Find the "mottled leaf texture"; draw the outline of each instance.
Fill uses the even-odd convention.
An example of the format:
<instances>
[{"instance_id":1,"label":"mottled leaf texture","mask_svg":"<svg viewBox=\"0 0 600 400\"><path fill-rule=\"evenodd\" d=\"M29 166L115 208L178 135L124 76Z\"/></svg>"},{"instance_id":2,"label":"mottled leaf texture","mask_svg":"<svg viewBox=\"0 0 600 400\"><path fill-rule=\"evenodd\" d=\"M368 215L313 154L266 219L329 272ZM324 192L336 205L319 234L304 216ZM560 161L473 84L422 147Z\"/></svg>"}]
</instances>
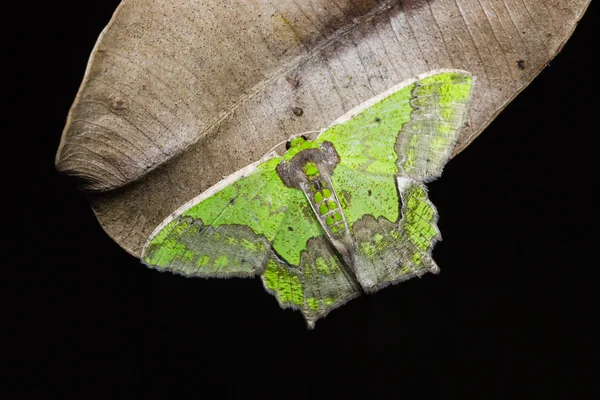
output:
<instances>
[{"instance_id":1,"label":"mottled leaf texture","mask_svg":"<svg viewBox=\"0 0 600 400\"><path fill-rule=\"evenodd\" d=\"M278 146L261 160L238 171L184 205L155 229L143 250L142 261L151 267L194 276L229 277L261 275L266 289L276 297L281 306L300 309L310 327L322 316L355 296L428 272L437 272L438 268L431 256L433 245L439 238L436 209L427 197L424 181L438 177L450 156L463 125L473 85L473 78L469 72L457 70L441 70L425 74L391 88L342 116L313 140L304 135L295 136L288 141L283 155L277 155Z\"/></svg>"},{"instance_id":2,"label":"mottled leaf texture","mask_svg":"<svg viewBox=\"0 0 600 400\"><path fill-rule=\"evenodd\" d=\"M80 91L70 112L56 160L58 169L77 178L81 188L90 192L89 199L103 228L126 250L139 257L146 238L158 224L182 204L218 183L221 179L259 160L269 149L296 133L318 130L365 101L422 72L451 67L472 72L477 82L470 108L468 126L463 129L452 154L466 147L513 97L520 92L563 46L590 0L254 0L123 0L94 48ZM425 163L434 170L420 172L435 174L435 164L408 154L406 162L419 169ZM409 151L422 147L420 137L397 144Z\"/></svg>"}]
</instances>

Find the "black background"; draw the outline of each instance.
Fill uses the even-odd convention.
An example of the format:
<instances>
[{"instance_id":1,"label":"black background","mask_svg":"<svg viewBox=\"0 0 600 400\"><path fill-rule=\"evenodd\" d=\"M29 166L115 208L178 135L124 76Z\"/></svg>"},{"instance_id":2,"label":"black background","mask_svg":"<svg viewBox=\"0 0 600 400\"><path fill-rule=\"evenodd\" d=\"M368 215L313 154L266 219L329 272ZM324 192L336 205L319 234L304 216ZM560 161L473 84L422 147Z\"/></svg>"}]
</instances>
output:
<instances>
[{"instance_id":1,"label":"black background","mask_svg":"<svg viewBox=\"0 0 600 400\"><path fill-rule=\"evenodd\" d=\"M597 184L598 89L595 5L590 8L561 54L500 115L473 144L446 166L443 178L430 184L430 197L439 210L443 240L433 251L443 273L412 280L349 303L318 322L315 331L308 331L299 312L281 310L273 297L265 292L259 280L214 280L190 279L149 270L124 251L103 232L85 198L68 179L54 172L53 162L66 116L80 83L90 51L119 1L48 2L20 19L21 27L9 40L19 56L11 66L17 70L6 78L19 88L14 104L21 115L6 113L5 120L17 123L9 136L19 142L3 155L11 163L6 175L17 180L4 187L17 187L16 205L7 212L12 232L3 254L16 257L4 267L22 274L19 278L3 278L16 292L6 304L11 319L7 324L16 339L5 344L18 355L12 370L23 379L22 397L66 397L66 393L82 390L82 398L113 398L125 393L152 395L189 385L196 396L204 397L205 383L257 382L265 393L320 395L310 385L333 381L344 388L340 393L354 393L358 384L366 384L374 397L383 396L382 382L394 385L385 398L395 398L421 392L437 397L515 398L553 393L575 396L593 386L598 337L592 326L597 318L596 291L598 204L593 192ZM240 389L220 389L220 397L243 397ZM287 385L281 393L273 385L278 382Z\"/></svg>"}]
</instances>

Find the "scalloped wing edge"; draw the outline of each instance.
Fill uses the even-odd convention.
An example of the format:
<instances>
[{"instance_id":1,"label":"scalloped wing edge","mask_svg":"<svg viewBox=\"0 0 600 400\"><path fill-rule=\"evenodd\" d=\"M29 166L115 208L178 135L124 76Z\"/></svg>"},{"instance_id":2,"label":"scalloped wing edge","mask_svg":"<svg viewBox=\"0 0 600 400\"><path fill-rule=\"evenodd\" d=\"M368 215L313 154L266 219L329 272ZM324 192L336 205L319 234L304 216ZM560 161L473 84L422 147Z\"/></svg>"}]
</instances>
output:
<instances>
[{"instance_id":1,"label":"scalloped wing edge","mask_svg":"<svg viewBox=\"0 0 600 400\"><path fill-rule=\"evenodd\" d=\"M415 76L399 83L391 87L385 91L369 99L353 108L337 119L329 126L321 131L322 132L332 127L346 122L355 117L363 111L381 101L400 90L421 80L429 77L444 73L450 73L452 72L467 75L475 82L475 77L471 72L458 69L436 69ZM472 90L470 96L472 98Z\"/></svg>"},{"instance_id":2,"label":"scalloped wing edge","mask_svg":"<svg viewBox=\"0 0 600 400\"><path fill-rule=\"evenodd\" d=\"M149 236L144 245L141 254L141 259L143 260L148 246L154 237L171 222L180 216L186 211L222 190L228 186L252 174L257 168L262 163L278 156L277 152L271 151L259 160L247 166L224 178L223 179L207 189L199 195L188 201L178 208L163 220L152 232Z\"/></svg>"}]
</instances>

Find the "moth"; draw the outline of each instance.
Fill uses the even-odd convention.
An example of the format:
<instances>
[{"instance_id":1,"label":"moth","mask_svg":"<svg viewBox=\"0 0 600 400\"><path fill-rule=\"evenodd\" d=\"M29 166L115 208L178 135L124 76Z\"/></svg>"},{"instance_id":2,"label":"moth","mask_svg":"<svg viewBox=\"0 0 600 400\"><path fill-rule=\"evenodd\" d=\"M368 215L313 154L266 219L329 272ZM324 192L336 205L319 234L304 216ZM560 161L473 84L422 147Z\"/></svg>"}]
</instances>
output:
<instances>
[{"instance_id":1,"label":"moth","mask_svg":"<svg viewBox=\"0 0 600 400\"><path fill-rule=\"evenodd\" d=\"M428 272L437 273L439 269L432 257L432 247L441 237L437 225L438 213L428 198L425 183L439 177L453 149L464 121L473 86L472 74L459 70L438 70L424 74L395 86L345 114L315 136L297 135L276 147L260 160L227 177L181 207L161 223L150 236L143 249L142 261L150 267L191 276L226 278L260 276L267 291L275 296L282 308L300 309L310 329L323 316L353 298Z\"/></svg>"}]
</instances>

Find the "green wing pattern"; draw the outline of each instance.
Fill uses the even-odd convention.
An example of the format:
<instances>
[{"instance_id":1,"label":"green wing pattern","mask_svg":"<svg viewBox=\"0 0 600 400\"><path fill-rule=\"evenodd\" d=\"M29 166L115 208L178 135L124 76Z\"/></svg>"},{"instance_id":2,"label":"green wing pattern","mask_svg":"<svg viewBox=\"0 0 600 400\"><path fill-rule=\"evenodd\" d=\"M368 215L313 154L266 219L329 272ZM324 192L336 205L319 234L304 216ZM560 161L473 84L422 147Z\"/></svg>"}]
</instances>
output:
<instances>
[{"instance_id":1,"label":"green wing pattern","mask_svg":"<svg viewBox=\"0 0 600 400\"><path fill-rule=\"evenodd\" d=\"M264 268L272 239L284 215L283 203L288 195L288 190L280 183L273 169L278 162L278 158L274 157L260 164L246 168L247 173L242 173L240 179L208 196L193 200L179 209L159 227L150 237L143 251L142 261L149 266L162 270L168 270L186 275L210 277L251 276L261 272ZM281 191L281 197L272 197L263 195L277 190ZM268 222L260 224L260 220Z\"/></svg>"},{"instance_id":2,"label":"green wing pattern","mask_svg":"<svg viewBox=\"0 0 600 400\"><path fill-rule=\"evenodd\" d=\"M262 277L265 288L276 297L282 308L289 308L301 310L310 328L314 327L314 323L320 318L351 299L359 295L359 291L352 284L343 273L341 260L336 252L332 250L327 240L323 235L309 240L308 245L308 250L302 253L302 259L299 267L294 267L277 257L270 257L266 269Z\"/></svg>"},{"instance_id":3,"label":"green wing pattern","mask_svg":"<svg viewBox=\"0 0 600 400\"><path fill-rule=\"evenodd\" d=\"M309 208L301 192L287 187L281 181L275 170L281 158L274 157L242 170L239 179L201 200L194 200L181 208L151 236L144 250L142 259L147 265L188 275L211 277L252 276L263 271L272 248L292 264L299 265L300 254L309 238L322 235L320 228L313 223ZM294 230L280 229L283 224Z\"/></svg>"},{"instance_id":4,"label":"green wing pattern","mask_svg":"<svg viewBox=\"0 0 600 400\"><path fill-rule=\"evenodd\" d=\"M210 195L192 201L178 210L157 229L147 242L142 257L143 263L160 270L166 270L190 276L215 277L245 277L261 274L265 288L276 297L282 307L289 307L301 310L311 328L316 320L358 294L358 290L351 284L343 273L339 257L329 244L306 199L301 191L287 187L283 184L275 169L281 158L274 157L266 161L246 168L239 173L239 179L223 184L221 189L209 191Z\"/></svg>"},{"instance_id":5,"label":"green wing pattern","mask_svg":"<svg viewBox=\"0 0 600 400\"><path fill-rule=\"evenodd\" d=\"M275 296L282 308L289 308L301 310L310 328L314 327L315 321L359 294L359 290L352 284L344 274L342 264L338 254L332 248L325 236L303 193L299 190L291 189L286 214L275 235L274 250L269 259L262 278L266 290ZM306 244L301 251L293 251L288 255L282 252L283 246L275 246L281 239L289 237L289 246L294 246L297 239Z\"/></svg>"},{"instance_id":6,"label":"green wing pattern","mask_svg":"<svg viewBox=\"0 0 600 400\"><path fill-rule=\"evenodd\" d=\"M365 109L349 113L348 117L324 131L317 139L320 142L329 141L333 143L343 163L354 169L370 173L385 174L398 174L426 182L439 176L444 165L449 159L463 122L472 87L472 78L469 73L462 71L449 71L428 76L398 89L392 89L387 97Z\"/></svg>"},{"instance_id":7,"label":"green wing pattern","mask_svg":"<svg viewBox=\"0 0 600 400\"><path fill-rule=\"evenodd\" d=\"M440 176L444 165L449 160L464 121L472 86L472 77L469 73L456 71L433 75L417 82L414 86L410 103L412 110L411 118L402 128L395 149L399 156L398 166L403 173L416 180L428 182Z\"/></svg>"},{"instance_id":8,"label":"green wing pattern","mask_svg":"<svg viewBox=\"0 0 600 400\"><path fill-rule=\"evenodd\" d=\"M357 278L366 291L374 291L381 287L429 271L437 273L438 269L431 256L432 245L440 238L436 223L438 213L427 197L424 182L439 176L452 151L462 125L472 86L472 75L462 71L446 71L425 77L410 84L393 89L369 107L353 112L325 131L316 140L320 142L330 141L334 144L340 159L331 179L338 195L354 241Z\"/></svg>"},{"instance_id":9,"label":"green wing pattern","mask_svg":"<svg viewBox=\"0 0 600 400\"><path fill-rule=\"evenodd\" d=\"M282 157L272 155L239 171L183 206L157 228L144 247L142 261L151 267L191 276L214 277L246 277L261 274L265 289L274 295L281 306L300 310L311 328L317 319L359 294L361 290L373 292L388 284L438 270L431 256L432 246L440 237L436 224L437 212L427 197L425 182L438 176L450 155L463 121L472 83L471 75L461 71L443 71L392 89L342 118L314 141L300 140ZM337 160L330 178L351 235L334 240L326 235L308 199L314 194L294 188L295 181L284 184L277 168L280 163L291 163L295 153L316 154L324 148L332 148L328 161ZM349 263L356 276L348 276ZM346 250L339 252L342 244Z\"/></svg>"},{"instance_id":10,"label":"green wing pattern","mask_svg":"<svg viewBox=\"0 0 600 400\"><path fill-rule=\"evenodd\" d=\"M427 272L437 273L439 269L433 260L431 253L435 242L441 238L436 223L438 217L436 209L428 199L424 185L408 178L399 178L399 188L402 201L401 218L399 222L392 222L383 217L375 218L371 215L366 214L352 226L351 230L356 247L355 252L355 262L357 266L357 277L367 292L374 292L387 285L405 280L415 276L420 276Z\"/></svg>"}]
</instances>

